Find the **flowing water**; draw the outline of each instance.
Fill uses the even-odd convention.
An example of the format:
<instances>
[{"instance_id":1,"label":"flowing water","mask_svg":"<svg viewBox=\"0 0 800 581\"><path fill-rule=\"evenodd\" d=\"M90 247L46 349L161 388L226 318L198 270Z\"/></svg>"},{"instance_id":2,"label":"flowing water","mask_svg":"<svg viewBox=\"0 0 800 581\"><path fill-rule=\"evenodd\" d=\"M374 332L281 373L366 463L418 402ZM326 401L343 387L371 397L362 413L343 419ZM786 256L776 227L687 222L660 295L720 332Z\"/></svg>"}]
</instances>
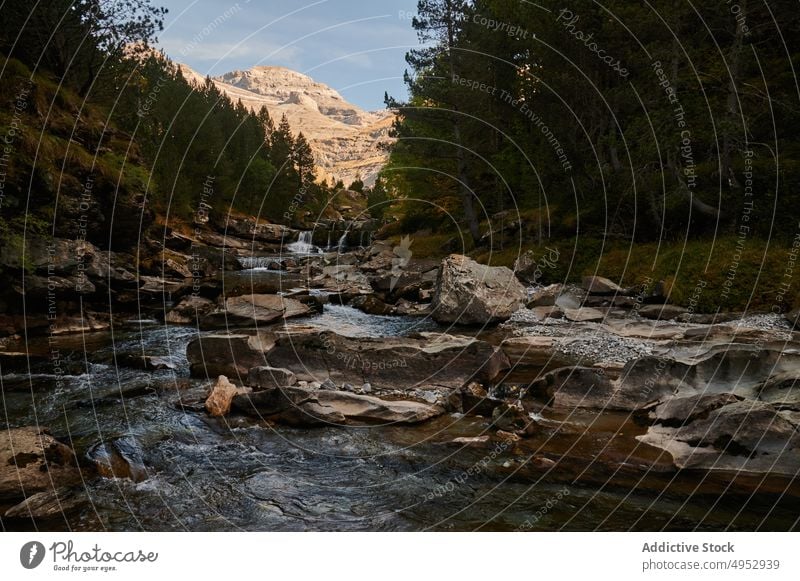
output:
<instances>
[{"instance_id":1,"label":"flowing water","mask_svg":"<svg viewBox=\"0 0 800 581\"><path fill-rule=\"evenodd\" d=\"M63 374L57 374L45 355L50 347L45 338L30 342L31 374L16 372L2 376L2 427L48 426L57 438L71 442L81 459L100 443L122 439L135 450L145 477L141 482L96 477L86 482L84 509L38 526L47 530L516 530L788 529L794 526L798 505L779 498L696 494L692 482L665 494L658 491L670 478L663 476L617 478L603 466L592 467L592 457L601 446L625 455L625 445L615 438L625 421L611 414L551 419L575 426L594 425L594 431L571 439L547 436L516 448L462 446L452 443L453 438L488 433L489 420L452 414L418 426L395 426L301 429L273 426L243 417L209 418L197 405L208 386L189 377L185 349L198 330L139 321L108 332L56 338L54 346L60 350ZM395 336L436 328L424 319L370 316L346 307L327 305L324 313L299 322L358 336ZM535 453L547 449L587 456L589 464L563 474L527 470ZM162 355L175 369L144 371L123 366L124 354ZM592 474L593 478L575 479L576 473Z\"/></svg>"}]
</instances>

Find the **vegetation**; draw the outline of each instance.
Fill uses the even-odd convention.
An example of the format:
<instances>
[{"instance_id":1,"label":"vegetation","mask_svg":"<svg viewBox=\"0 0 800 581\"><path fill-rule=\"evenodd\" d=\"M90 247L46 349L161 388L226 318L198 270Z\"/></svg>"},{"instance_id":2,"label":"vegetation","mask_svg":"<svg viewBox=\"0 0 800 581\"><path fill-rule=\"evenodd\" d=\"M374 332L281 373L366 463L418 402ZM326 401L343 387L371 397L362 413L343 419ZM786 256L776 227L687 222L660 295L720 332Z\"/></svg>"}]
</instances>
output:
<instances>
[{"instance_id":1,"label":"vegetation","mask_svg":"<svg viewBox=\"0 0 800 581\"><path fill-rule=\"evenodd\" d=\"M292 221L297 207L321 208L330 193L316 182L312 152L303 134L294 135L285 118L276 127L265 108L255 114L221 93L209 78L199 86L186 79L178 67L149 47L160 28L165 10L153 7L148 0L53 0L32 5L7 2L0 5L0 51L4 53L1 86L0 132L12 136L13 147L3 159L4 176L0 236L7 241L24 231L49 230L53 235L83 236L100 245L135 245L142 230L154 223L156 216L165 216L168 222L189 222L199 216L220 222L231 212L259 215L280 222Z\"/></svg>"},{"instance_id":2,"label":"vegetation","mask_svg":"<svg viewBox=\"0 0 800 581\"><path fill-rule=\"evenodd\" d=\"M758 266L767 257L761 277L782 278L787 259L784 251L800 231L800 103L792 67L800 48L800 14L789 0L766 3L740 2L736 5L747 17L732 13L728 2L718 1L699 6L679 0L658 0L645 5L616 0L600 4L588 1L527 3L514 0L421 0L413 24L424 46L407 54L409 99L401 102L387 96L387 105L397 110L396 143L383 176L403 232L427 229L468 233L478 257L516 256L519 250L556 244L586 248L568 274L572 279L588 271L618 275L616 249L642 259L661 247L660 260L694 248L701 255L686 255L676 272L644 258L629 266L642 277L674 277L678 285L702 275L708 281L738 268L735 285L742 293L728 293L715 304L745 306L754 287L736 256L739 249Z\"/></svg>"}]
</instances>

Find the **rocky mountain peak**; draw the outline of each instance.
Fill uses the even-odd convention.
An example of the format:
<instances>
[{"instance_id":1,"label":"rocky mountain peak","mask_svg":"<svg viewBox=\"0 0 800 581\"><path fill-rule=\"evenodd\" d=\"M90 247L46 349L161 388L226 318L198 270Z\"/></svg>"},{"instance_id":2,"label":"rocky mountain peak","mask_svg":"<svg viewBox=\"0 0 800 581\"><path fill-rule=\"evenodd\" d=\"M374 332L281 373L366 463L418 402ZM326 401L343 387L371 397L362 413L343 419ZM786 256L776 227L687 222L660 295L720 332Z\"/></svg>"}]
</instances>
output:
<instances>
[{"instance_id":1,"label":"rocky mountain peak","mask_svg":"<svg viewBox=\"0 0 800 581\"><path fill-rule=\"evenodd\" d=\"M311 145L321 178L351 182L359 177L368 185L372 184L381 168L386 162L388 155L379 145L391 141L388 135L394 116L389 110L370 112L348 102L334 89L323 83L315 81L308 75L280 66L256 66L246 70L235 70L213 78L215 85L235 101L239 100L255 111L265 105L276 122L285 114L295 133L302 132ZM203 77L182 64L181 69L187 77L203 81Z\"/></svg>"}]
</instances>

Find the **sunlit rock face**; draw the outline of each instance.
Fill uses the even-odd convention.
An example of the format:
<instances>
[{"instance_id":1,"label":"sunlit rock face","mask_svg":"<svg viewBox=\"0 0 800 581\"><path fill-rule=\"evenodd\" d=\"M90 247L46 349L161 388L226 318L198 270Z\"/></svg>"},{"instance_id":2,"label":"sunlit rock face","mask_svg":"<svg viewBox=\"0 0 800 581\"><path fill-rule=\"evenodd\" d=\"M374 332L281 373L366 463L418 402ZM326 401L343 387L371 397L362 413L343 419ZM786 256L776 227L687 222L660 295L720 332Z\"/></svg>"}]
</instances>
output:
<instances>
[{"instance_id":1,"label":"sunlit rock face","mask_svg":"<svg viewBox=\"0 0 800 581\"><path fill-rule=\"evenodd\" d=\"M378 172L387 160L388 152L378 145L392 141L388 134L394 117L390 111L385 110L373 112L365 111L347 101L334 89L307 76L283 67L260 66L244 71L233 71L212 79L217 87L235 101L240 100L255 112L265 105L276 124L285 113L294 133L303 132L313 149L320 178L341 180L347 185L359 176L367 185L373 184ZM190 80L204 82L203 76L184 65L180 65L183 73Z\"/></svg>"}]
</instances>

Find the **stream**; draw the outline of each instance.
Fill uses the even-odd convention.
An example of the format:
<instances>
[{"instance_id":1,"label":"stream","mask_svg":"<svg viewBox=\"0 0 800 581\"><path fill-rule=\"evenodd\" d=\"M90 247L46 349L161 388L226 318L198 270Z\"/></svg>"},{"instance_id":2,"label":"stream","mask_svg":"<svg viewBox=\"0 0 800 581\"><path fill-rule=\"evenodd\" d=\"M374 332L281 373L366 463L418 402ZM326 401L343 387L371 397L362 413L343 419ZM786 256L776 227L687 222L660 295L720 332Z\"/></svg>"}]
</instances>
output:
<instances>
[{"instance_id":1,"label":"stream","mask_svg":"<svg viewBox=\"0 0 800 581\"><path fill-rule=\"evenodd\" d=\"M30 339L26 347L31 357L31 373L16 370L2 376L2 428L36 425L47 426L58 439L70 443L82 459L101 442L124 440L144 475L142 481L96 477L85 482L82 508L48 524L48 530L356 531L585 530L784 530L793 527L798 511L797 502L767 495L696 494L696 482L676 482L672 475L633 473L613 478L605 466L591 464L597 448L610 448L624 456L632 439L619 437L636 431L623 414L588 412L565 419L577 426L592 426L576 434L548 434L513 449L452 444L454 438L488 434L488 419L450 414L420 425L300 429L269 425L244 417L211 418L196 406L181 403L202 401L208 382L190 378L185 351L198 329L146 321L130 321L112 331L55 337L51 345L46 338ZM326 305L323 313L286 323L311 325L353 336L395 336L440 328L425 318L367 315L348 306ZM593 479L574 477L587 471L585 462L569 474L528 471L531 458L543 450L588 458L588 472L596 472ZM144 371L120 364L121 355L136 354L159 355L174 369ZM225 284L247 284L254 275L285 289L293 284L277 273L257 271L229 274ZM61 356L61 373L55 373L47 354L55 347Z\"/></svg>"}]
</instances>

